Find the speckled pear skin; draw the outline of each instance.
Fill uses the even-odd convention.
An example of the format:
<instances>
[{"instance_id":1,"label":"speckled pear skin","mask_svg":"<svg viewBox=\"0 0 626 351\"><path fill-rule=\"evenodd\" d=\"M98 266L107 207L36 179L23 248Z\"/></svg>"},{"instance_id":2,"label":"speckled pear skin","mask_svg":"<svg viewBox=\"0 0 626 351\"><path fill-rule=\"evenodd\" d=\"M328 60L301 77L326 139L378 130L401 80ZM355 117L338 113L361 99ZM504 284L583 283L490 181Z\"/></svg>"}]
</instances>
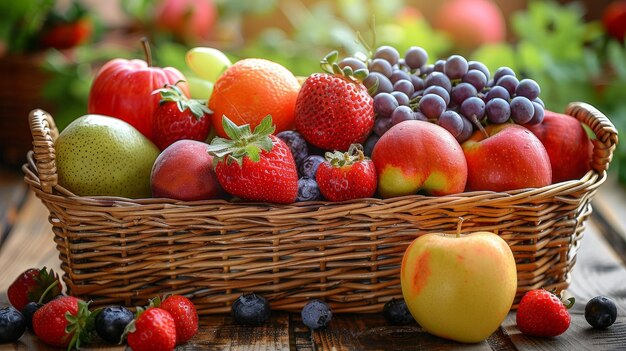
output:
<instances>
[{"instance_id":1,"label":"speckled pear skin","mask_svg":"<svg viewBox=\"0 0 626 351\"><path fill-rule=\"evenodd\" d=\"M98 195L117 196L131 198L145 198L151 196L150 177L152 166L159 153L159 149L148 139L128 123L115 118L99 115L86 115L76 119L61 132L55 143L57 169L59 177L58 183L78 196L94 196Z\"/></svg>"}]
</instances>

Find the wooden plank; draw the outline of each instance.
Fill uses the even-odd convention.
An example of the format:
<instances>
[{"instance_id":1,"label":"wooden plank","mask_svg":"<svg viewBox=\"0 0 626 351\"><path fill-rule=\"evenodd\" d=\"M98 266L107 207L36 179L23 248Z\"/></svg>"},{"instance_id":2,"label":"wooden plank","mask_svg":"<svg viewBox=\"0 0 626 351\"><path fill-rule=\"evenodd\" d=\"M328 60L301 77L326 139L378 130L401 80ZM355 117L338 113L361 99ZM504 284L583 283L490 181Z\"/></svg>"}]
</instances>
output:
<instances>
[{"instance_id":1,"label":"wooden plank","mask_svg":"<svg viewBox=\"0 0 626 351\"><path fill-rule=\"evenodd\" d=\"M2 246L16 220L18 212L26 197L28 189L25 183L24 183L22 174L16 171L0 168L0 247Z\"/></svg>"},{"instance_id":2,"label":"wooden plank","mask_svg":"<svg viewBox=\"0 0 626 351\"><path fill-rule=\"evenodd\" d=\"M617 253L622 262L626 264L626 216L623 215L626 208L626 190L623 185L619 184L615 176L610 176L604 184L599 188L597 193L592 202L594 209L592 216L604 237L608 240L611 245L613 251Z\"/></svg>"}]
</instances>

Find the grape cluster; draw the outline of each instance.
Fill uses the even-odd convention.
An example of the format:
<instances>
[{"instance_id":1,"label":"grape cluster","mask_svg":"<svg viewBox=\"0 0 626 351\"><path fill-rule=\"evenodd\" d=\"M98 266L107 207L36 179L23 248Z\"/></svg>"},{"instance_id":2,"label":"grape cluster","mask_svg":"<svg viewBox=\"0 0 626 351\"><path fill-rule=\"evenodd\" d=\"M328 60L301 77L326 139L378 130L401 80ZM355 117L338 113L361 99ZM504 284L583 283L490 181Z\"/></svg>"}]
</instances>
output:
<instances>
[{"instance_id":1,"label":"grape cluster","mask_svg":"<svg viewBox=\"0 0 626 351\"><path fill-rule=\"evenodd\" d=\"M476 61L468 61L463 56L453 55L444 60L438 60L433 64L428 64L428 54L422 47L412 46L402 57L393 46L380 46L374 52L371 58L364 62L352 57L347 57L340 62L339 67L349 66L354 69L367 68L370 72L363 82L373 96L376 119L373 132L364 144L366 154L370 153L377 140L394 125L407 120L421 120L436 123L448 131L460 142L467 140L476 129L488 124L498 124L511 121L518 124L539 124L543 119L545 105L539 97L540 86L532 79L519 79L510 67L502 67L496 70L492 78L489 70L483 63Z\"/></svg>"}]
</instances>

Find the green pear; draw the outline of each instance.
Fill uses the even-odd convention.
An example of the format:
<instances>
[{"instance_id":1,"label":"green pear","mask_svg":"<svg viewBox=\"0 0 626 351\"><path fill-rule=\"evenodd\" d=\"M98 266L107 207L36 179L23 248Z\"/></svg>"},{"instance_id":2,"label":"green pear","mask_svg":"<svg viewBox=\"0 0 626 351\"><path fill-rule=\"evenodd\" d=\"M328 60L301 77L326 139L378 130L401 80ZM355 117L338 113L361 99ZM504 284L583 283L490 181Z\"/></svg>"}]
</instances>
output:
<instances>
[{"instance_id":1,"label":"green pear","mask_svg":"<svg viewBox=\"0 0 626 351\"><path fill-rule=\"evenodd\" d=\"M56 158L56 164L59 177L58 183L78 196L94 196L98 195L117 196L131 198L143 198L151 196L150 179L151 169L159 153L159 149L147 138L129 124L119 119L105 116L92 114L77 118L62 131L55 142Z\"/></svg>"}]
</instances>

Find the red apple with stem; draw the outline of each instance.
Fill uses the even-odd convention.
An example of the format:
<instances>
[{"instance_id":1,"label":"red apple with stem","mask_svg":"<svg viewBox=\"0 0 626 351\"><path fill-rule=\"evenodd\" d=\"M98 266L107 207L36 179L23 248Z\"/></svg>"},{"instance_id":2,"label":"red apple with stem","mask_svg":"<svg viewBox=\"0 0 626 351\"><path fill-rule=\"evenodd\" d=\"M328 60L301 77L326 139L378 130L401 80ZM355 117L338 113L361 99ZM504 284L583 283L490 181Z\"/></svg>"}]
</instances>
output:
<instances>
[{"instance_id":1,"label":"red apple with stem","mask_svg":"<svg viewBox=\"0 0 626 351\"><path fill-rule=\"evenodd\" d=\"M118 58L109 61L103 65L96 75L90 90L88 100L88 114L99 114L114 117L126 121L148 138L154 141L152 129L153 113L159 104L160 96L152 92L168 84L175 84L179 81L185 81L184 75L174 67L153 67L147 39L143 39L142 42L147 61L136 59L129 60ZM189 97L188 83L182 82L177 86Z\"/></svg>"}]
</instances>

